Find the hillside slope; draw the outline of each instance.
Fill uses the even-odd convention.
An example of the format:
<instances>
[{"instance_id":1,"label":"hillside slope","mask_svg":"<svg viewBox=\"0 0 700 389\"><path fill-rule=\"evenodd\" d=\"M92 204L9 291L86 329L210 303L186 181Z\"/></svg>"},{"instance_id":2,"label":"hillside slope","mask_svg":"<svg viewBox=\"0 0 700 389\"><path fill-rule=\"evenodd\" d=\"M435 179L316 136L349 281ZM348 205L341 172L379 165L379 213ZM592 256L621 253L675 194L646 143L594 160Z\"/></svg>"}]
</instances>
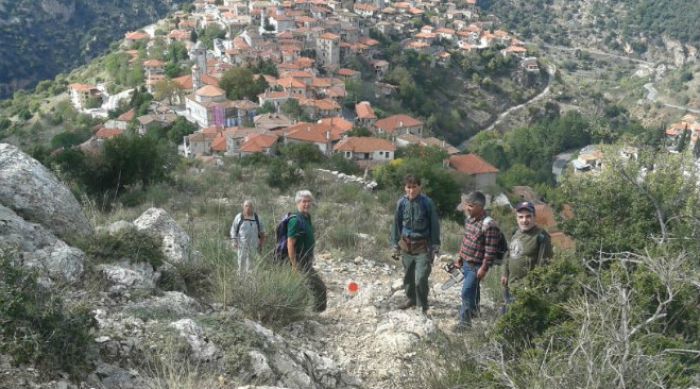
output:
<instances>
[{"instance_id":1,"label":"hillside slope","mask_svg":"<svg viewBox=\"0 0 700 389\"><path fill-rule=\"evenodd\" d=\"M5 0L0 0L0 7L0 57L0 98L7 98L17 89L31 87L41 80L52 78L59 73L74 68L103 53L113 41L122 37L125 32L142 27L164 16L172 8L184 0Z\"/></svg>"},{"instance_id":2,"label":"hillside slope","mask_svg":"<svg viewBox=\"0 0 700 389\"><path fill-rule=\"evenodd\" d=\"M479 3L485 11L498 17L505 25L521 34L527 39L539 38L548 43L570 46L593 47L636 55L652 59L669 60L664 55L680 46L683 59L674 58L675 62L684 61L688 58L697 56L696 50L700 43L700 34L696 29L690 28L700 16L700 3L692 0L674 0L670 1L650 0L632 0L614 1L606 0L584 1L540 0L529 1L513 0L483 0ZM522 15L528 15L525 19Z\"/></svg>"}]
</instances>

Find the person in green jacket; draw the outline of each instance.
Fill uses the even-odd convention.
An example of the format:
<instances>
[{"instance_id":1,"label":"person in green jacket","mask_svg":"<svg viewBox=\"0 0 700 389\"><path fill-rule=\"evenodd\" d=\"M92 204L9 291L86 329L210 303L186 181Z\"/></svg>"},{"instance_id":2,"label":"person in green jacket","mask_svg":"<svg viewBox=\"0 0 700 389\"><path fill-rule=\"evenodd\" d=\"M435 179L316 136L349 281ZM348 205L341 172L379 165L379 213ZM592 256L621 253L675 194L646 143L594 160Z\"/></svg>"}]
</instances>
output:
<instances>
[{"instance_id":1,"label":"person in green jacket","mask_svg":"<svg viewBox=\"0 0 700 389\"><path fill-rule=\"evenodd\" d=\"M504 298L506 306L513 301L511 291L513 287L517 287L519 282L532 270L537 266L545 265L553 255L550 235L544 230L535 224L535 206L530 201L524 201L516 204L516 219L518 227L510 241L508 255L504 261L501 282L504 288Z\"/></svg>"},{"instance_id":2,"label":"person in green jacket","mask_svg":"<svg viewBox=\"0 0 700 389\"><path fill-rule=\"evenodd\" d=\"M428 280L431 270L433 260L439 251L440 243L440 228L438 215L433 201L427 196L421 193L421 179L412 175L407 175L404 180L405 195L398 200L391 232L391 243L394 249L394 259L401 259L405 271L403 282L407 298L398 308L406 309L419 305L425 314L428 309L428 295L429 289Z\"/></svg>"},{"instance_id":3,"label":"person in green jacket","mask_svg":"<svg viewBox=\"0 0 700 389\"><path fill-rule=\"evenodd\" d=\"M289 259L293 270L304 275L307 285L311 291L314 299L314 310L318 312L324 311L327 306L327 289L325 284L314 267L314 255L315 243L314 228L312 222L310 213L314 199L312 193L307 190L301 190L296 193L295 198L297 209L296 216L290 219L287 228L287 246Z\"/></svg>"}]
</instances>

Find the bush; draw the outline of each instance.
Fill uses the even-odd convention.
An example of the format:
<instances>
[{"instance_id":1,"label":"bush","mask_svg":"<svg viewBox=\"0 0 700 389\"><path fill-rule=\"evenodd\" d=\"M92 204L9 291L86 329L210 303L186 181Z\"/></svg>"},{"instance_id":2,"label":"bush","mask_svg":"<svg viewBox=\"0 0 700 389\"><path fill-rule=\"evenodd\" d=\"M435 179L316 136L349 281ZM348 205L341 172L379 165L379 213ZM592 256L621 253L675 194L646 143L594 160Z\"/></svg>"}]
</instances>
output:
<instances>
[{"instance_id":1,"label":"bush","mask_svg":"<svg viewBox=\"0 0 700 389\"><path fill-rule=\"evenodd\" d=\"M579 280L583 274L583 270L580 264L569 260L562 260L545 267L539 267L530 272L520 285L512 290L515 300L509 307L508 311L496 325L495 331L496 337L503 343L505 350L516 353L528 346L534 338L546 331L550 326L554 326L569 319L568 315L561 305L579 295L580 287Z\"/></svg>"},{"instance_id":2,"label":"bush","mask_svg":"<svg viewBox=\"0 0 700 389\"><path fill-rule=\"evenodd\" d=\"M212 299L217 302L239 308L247 317L264 323L282 326L303 318L310 301L310 293L301 274L292 271L289 266L274 266L268 256L260 258L257 266L243 277L238 277L235 256L227 242L213 238L207 238L197 246L203 254L205 266L210 268L211 276L207 277L212 283Z\"/></svg>"},{"instance_id":3,"label":"bush","mask_svg":"<svg viewBox=\"0 0 700 389\"><path fill-rule=\"evenodd\" d=\"M62 299L54 294L48 289L38 284L36 274L21 268L8 255L3 255L0 260L0 352L9 354L17 364L32 363L44 369L66 371L74 375L83 371L87 364L87 351L92 341L90 332L96 324L89 311L83 308L69 309L65 308Z\"/></svg>"},{"instance_id":4,"label":"bush","mask_svg":"<svg viewBox=\"0 0 700 389\"><path fill-rule=\"evenodd\" d=\"M83 245L84 251L90 256L100 262L116 262L127 259L132 263L149 262L155 269L163 264L165 257L161 250L161 243L157 238L135 229L126 229L114 235L104 234L98 234L87 243Z\"/></svg>"}]
</instances>

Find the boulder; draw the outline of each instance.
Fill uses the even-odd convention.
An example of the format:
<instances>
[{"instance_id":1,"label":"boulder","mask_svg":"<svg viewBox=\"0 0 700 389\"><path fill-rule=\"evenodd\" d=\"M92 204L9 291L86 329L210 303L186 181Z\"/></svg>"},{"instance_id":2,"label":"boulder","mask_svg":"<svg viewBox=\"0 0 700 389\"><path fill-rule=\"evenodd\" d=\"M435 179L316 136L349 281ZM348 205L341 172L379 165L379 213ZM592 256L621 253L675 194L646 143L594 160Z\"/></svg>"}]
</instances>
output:
<instances>
[{"instance_id":1,"label":"boulder","mask_svg":"<svg viewBox=\"0 0 700 389\"><path fill-rule=\"evenodd\" d=\"M125 261L117 265L107 264L99 264L96 268L102 275L109 285L109 291L112 293L121 294L130 290L138 290L150 292L154 290L158 277L149 263L130 263Z\"/></svg>"},{"instance_id":2,"label":"boulder","mask_svg":"<svg viewBox=\"0 0 700 389\"><path fill-rule=\"evenodd\" d=\"M83 237L92 234L92 228L78 202L69 189L58 180L55 175L37 161L24 153L14 146L0 142L0 204L11 209L24 220L40 224L63 240L69 237Z\"/></svg>"},{"instance_id":3,"label":"boulder","mask_svg":"<svg viewBox=\"0 0 700 389\"><path fill-rule=\"evenodd\" d=\"M53 281L73 283L79 280L83 272L85 259L85 254L80 250L67 245L66 243L59 239L50 231L38 224L27 222L10 209L0 205L0 250L17 252L21 258L21 262L25 267L39 270L41 280L46 283Z\"/></svg>"},{"instance_id":4,"label":"boulder","mask_svg":"<svg viewBox=\"0 0 700 389\"><path fill-rule=\"evenodd\" d=\"M181 337L185 338L190 347L192 357L199 362L211 362L221 357L221 353L218 347L211 342L210 342L201 326L200 326L191 319L182 319L178 321L170 323L169 327L177 330Z\"/></svg>"},{"instance_id":5,"label":"boulder","mask_svg":"<svg viewBox=\"0 0 700 389\"><path fill-rule=\"evenodd\" d=\"M139 231L145 231L153 234L162 240L162 250L165 255L167 260L171 263L178 264L196 260L200 255L193 250L190 237L186 233L165 210L158 208L150 208L137 218L133 223Z\"/></svg>"}]
</instances>

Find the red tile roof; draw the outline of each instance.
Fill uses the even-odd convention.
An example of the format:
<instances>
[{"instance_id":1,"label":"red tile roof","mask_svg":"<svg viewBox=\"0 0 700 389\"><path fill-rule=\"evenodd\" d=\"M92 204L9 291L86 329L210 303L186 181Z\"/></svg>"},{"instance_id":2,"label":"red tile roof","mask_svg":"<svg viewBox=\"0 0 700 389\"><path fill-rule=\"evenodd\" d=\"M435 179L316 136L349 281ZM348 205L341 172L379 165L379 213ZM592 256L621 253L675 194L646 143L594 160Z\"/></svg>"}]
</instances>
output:
<instances>
[{"instance_id":1,"label":"red tile roof","mask_svg":"<svg viewBox=\"0 0 700 389\"><path fill-rule=\"evenodd\" d=\"M459 172L471 175L494 173L499 173L498 169L491 165L476 154L467 154L465 155L454 155L449 158L449 165Z\"/></svg>"},{"instance_id":2,"label":"red tile roof","mask_svg":"<svg viewBox=\"0 0 700 389\"><path fill-rule=\"evenodd\" d=\"M355 108L358 119L375 119L377 118L375 113L369 102L364 101L356 104Z\"/></svg>"},{"instance_id":3,"label":"red tile roof","mask_svg":"<svg viewBox=\"0 0 700 389\"><path fill-rule=\"evenodd\" d=\"M378 151L396 151L396 146L390 141L382 138L366 137L347 137L339 142L334 148L334 151L348 151L360 153L368 153Z\"/></svg>"},{"instance_id":4,"label":"red tile roof","mask_svg":"<svg viewBox=\"0 0 700 389\"><path fill-rule=\"evenodd\" d=\"M256 134L250 136L241 146L240 151L248 153L256 153L263 152L267 149L271 148L278 140L278 136L269 134Z\"/></svg>"},{"instance_id":5,"label":"red tile roof","mask_svg":"<svg viewBox=\"0 0 700 389\"><path fill-rule=\"evenodd\" d=\"M82 92L88 92L96 88L94 85L77 83L74 83L69 85L70 89Z\"/></svg>"},{"instance_id":6,"label":"red tile roof","mask_svg":"<svg viewBox=\"0 0 700 389\"><path fill-rule=\"evenodd\" d=\"M141 40L148 39L149 35L145 33L141 32L129 32L125 34L125 38L129 40Z\"/></svg>"},{"instance_id":7,"label":"red tile roof","mask_svg":"<svg viewBox=\"0 0 700 389\"><path fill-rule=\"evenodd\" d=\"M227 149L227 137L222 133L218 133L217 135L212 142L211 146L211 150L215 152L225 152Z\"/></svg>"},{"instance_id":8,"label":"red tile roof","mask_svg":"<svg viewBox=\"0 0 700 389\"><path fill-rule=\"evenodd\" d=\"M222 89L216 86L210 85L205 85L196 91L197 96L211 97L215 97L225 95L225 91Z\"/></svg>"},{"instance_id":9,"label":"red tile roof","mask_svg":"<svg viewBox=\"0 0 700 389\"><path fill-rule=\"evenodd\" d=\"M173 79L173 81L183 89L186 90L192 90L193 88L193 80L191 75L187 75L179 77Z\"/></svg>"},{"instance_id":10,"label":"red tile roof","mask_svg":"<svg viewBox=\"0 0 700 389\"><path fill-rule=\"evenodd\" d=\"M118 121L131 122L135 117L135 108L134 110L133 108L128 111L120 115L117 119Z\"/></svg>"},{"instance_id":11,"label":"red tile roof","mask_svg":"<svg viewBox=\"0 0 700 389\"><path fill-rule=\"evenodd\" d=\"M399 114L397 115L393 115L383 119L377 120L375 126L381 129L385 132L389 133L393 133L399 129L404 128L408 128L419 127L423 125L423 122L412 117L404 114Z\"/></svg>"},{"instance_id":12,"label":"red tile roof","mask_svg":"<svg viewBox=\"0 0 700 389\"><path fill-rule=\"evenodd\" d=\"M115 129L101 128L96 132L95 136L100 139L109 139L123 134L124 130L120 129Z\"/></svg>"}]
</instances>

